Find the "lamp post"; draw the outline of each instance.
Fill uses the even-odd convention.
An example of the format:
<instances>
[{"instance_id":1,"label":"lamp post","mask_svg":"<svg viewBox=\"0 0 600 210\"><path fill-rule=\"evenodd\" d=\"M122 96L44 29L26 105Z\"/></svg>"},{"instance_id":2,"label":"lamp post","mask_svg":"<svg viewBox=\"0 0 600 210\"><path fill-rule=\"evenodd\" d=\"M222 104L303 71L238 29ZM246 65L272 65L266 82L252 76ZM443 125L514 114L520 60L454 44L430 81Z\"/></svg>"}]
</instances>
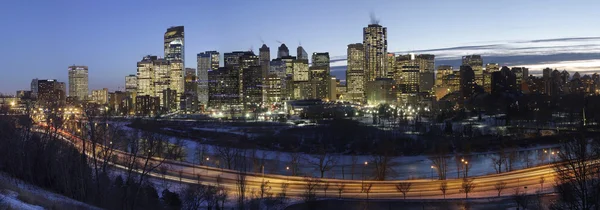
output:
<instances>
[{"instance_id":1,"label":"lamp post","mask_svg":"<svg viewBox=\"0 0 600 210\"><path fill-rule=\"evenodd\" d=\"M468 161L466 161L464 162L465 166L465 178L468 178L468 169L469 171Z\"/></svg>"},{"instance_id":2,"label":"lamp post","mask_svg":"<svg viewBox=\"0 0 600 210\"><path fill-rule=\"evenodd\" d=\"M368 164L367 160L366 162L365 160L364 165L366 167L363 167L362 174L363 182L365 178L365 170Z\"/></svg>"},{"instance_id":3,"label":"lamp post","mask_svg":"<svg viewBox=\"0 0 600 210\"><path fill-rule=\"evenodd\" d=\"M207 176L208 174L208 166L209 162L208 161L210 160L209 157L206 157L207 164L206 171Z\"/></svg>"},{"instance_id":4,"label":"lamp post","mask_svg":"<svg viewBox=\"0 0 600 210\"><path fill-rule=\"evenodd\" d=\"M429 168L431 168L431 178L433 181L433 170L435 167L433 165Z\"/></svg>"}]
</instances>

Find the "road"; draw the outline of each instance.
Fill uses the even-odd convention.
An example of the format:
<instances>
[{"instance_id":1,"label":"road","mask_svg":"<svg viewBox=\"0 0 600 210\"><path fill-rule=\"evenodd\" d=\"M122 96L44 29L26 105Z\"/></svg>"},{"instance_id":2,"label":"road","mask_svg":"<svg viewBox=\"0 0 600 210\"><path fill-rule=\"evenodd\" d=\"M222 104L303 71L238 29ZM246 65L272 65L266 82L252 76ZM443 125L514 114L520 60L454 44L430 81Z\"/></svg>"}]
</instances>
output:
<instances>
[{"instance_id":1,"label":"road","mask_svg":"<svg viewBox=\"0 0 600 210\"><path fill-rule=\"evenodd\" d=\"M302 177L266 174L248 172L243 174L237 171L197 165L185 162L152 158L150 164L159 164L162 160L162 166L168 169L164 175L157 171L148 173L150 176L160 179L165 178L175 182L194 183L199 183L207 185L220 185L226 188L231 192L237 192L238 177L245 176L247 182L246 189L250 191L259 191L263 182L268 182L269 192L275 194L282 192L282 184L287 184L286 195L292 197L301 197L306 191L307 186L311 183L319 184L314 193L319 197L335 197L365 199L397 199L403 197L396 187L398 183L410 183L411 187L405 199L431 199L452 198L465 198L465 194L460 192L463 183L463 179L450 179L445 181L447 185L446 196L441 193L440 186L443 181L426 179L414 180L372 181L329 179L311 179ZM469 193L469 198L497 197L498 193L494 186L500 182L506 183L506 188L500 195L507 196L514 194L516 188L524 193L531 194L539 192L551 193L555 175L552 165L545 165L536 167L508 172L499 174L471 177L475 186L471 193ZM81 150L83 140L63 130L59 130L59 138L72 143ZM119 159L124 159L131 154L114 149L114 155ZM111 163L114 167L126 170L126 166L118 161ZM544 177L544 190L540 183L541 177ZM340 186L344 186L341 194L337 193ZM43 132L42 128L38 129L37 132ZM85 152L91 157L91 153ZM370 190L363 190L370 187ZM104 147L99 144L99 148Z\"/></svg>"}]
</instances>

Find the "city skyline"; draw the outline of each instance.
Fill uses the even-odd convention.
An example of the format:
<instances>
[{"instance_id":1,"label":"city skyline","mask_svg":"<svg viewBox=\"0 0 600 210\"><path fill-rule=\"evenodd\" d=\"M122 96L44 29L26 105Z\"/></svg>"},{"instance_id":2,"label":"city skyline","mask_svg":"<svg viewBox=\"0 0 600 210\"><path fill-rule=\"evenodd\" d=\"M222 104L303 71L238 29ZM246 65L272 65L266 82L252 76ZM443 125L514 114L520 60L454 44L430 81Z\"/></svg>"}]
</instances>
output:
<instances>
[{"instance_id":1,"label":"city skyline","mask_svg":"<svg viewBox=\"0 0 600 210\"><path fill-rule=\"evenodd\" d=\"M182 25L186 27L186 61L186 67L195 67L196 54L209 50L224 52L253 49L256 54L263 42L271 48L271 57L275 57L280 40L293 50L300 42L307 52L329 52L331 56L331 73L338 78L345 78L345 53L347 44L360 42L362 38L361 29L370 23L369 15L373 13L383 26L388 28L388 51L404 53L408 52L436 54L436 65L448 64L458 67L453 58L470 54L480 54L484 56L484 63L495 62L505 65L518 65L530 67L532 73L538 74L544 66L572 71L594 71L600 69L600 37L590 37L599 29L587 28L588 23L597 22L587 14L593 12L589 4L598 4L592 1L576 4L569 2L558 2L539 9L535 3L516 3L511 1L484 6L476 2L466 1L462 2L439 2L431 6L432 11L448 11L452 17L439 21L440 15L431 14L429 18L413 19L418 21L399 21L403 18L416 17L411 10L399 15L387 8L424 8L424 3L377 2L367 6L362 2L350 2L348 7L325 1L314 13L332 20L320 22L314 17L306 17L299 15L308 9L311 3L258 2L249 6L245 1L226 8L215 5L214 18L232 18L217 14L224 9L240 10L233 16L250 15L257 18L249 20L254 27L246 26L240 29L248 33L228 33L235 26L230 23L203 21L185 11L202 6L197 4L181 5L181 14L168 13L172 18L158 18L132 11L133 7L148 7L131 3L114 9L107 4L72 2L55 5L43 2L32 6L17 2L10 2L6 8L12 8L16 11L25 7L39 14L21 19L29 27L15 26L29 35L2 34L0 38L10 41L5 49L16 49L1 52L2 57L9 58L5 71L16 69L29 59L33 58L37 60L26 73L10 74L0 86L0 93L11 94L17 90L26 89L32 78L55 79L66 82L68 75L65 68L73 63L89 66L89 90L105 88L124 90L123 76L135 73L135 63L148 54L163 56L162 35L168 27ZM470 5L478 19L463 23L459 22L472 15L459 14L459 8L466 4ZM576 10L577 14L568 14L550 24L541 24L546 20L550 20L553 12ZM484 9L497 8L509 8L500 15L484 16ZM486 20L494 20L504 18L492 31L485 27ZM115 13L115 18L98 19L105 14L96 10ZM44 26L49 20L62 22L54 27ZM207 27L215 27L216 34L201 32ZM269 10L258 16L258 8L266 5ZM24 17L9 10L5 14L18 18ZM414 22L439 23L427 27ZM52 54L47 56L33 57L33 49L38 54ZM2 25L8 27L15 25L3 19ZM463 27L478 33L461 33ZM137 23L144 19L152 18L151 23ZM290 33L285 30L291 27L299 33ZM104 31L101 38L93 29ZM282 25L281 31L276 30L272 25ZM558 31L553 25L564 25ZM324 33L311 33L319 29ZM442 34L445 39L435 39ZM539 58L539 54L551 56ZM17 48L17 43L26 47ZM286 26L285 22L295 22ZM286 17L277 20L276 16ZM44 10L46 6L54 9ZM48 17L40 22L41 17Z\"/></svg>"}]
</instances>

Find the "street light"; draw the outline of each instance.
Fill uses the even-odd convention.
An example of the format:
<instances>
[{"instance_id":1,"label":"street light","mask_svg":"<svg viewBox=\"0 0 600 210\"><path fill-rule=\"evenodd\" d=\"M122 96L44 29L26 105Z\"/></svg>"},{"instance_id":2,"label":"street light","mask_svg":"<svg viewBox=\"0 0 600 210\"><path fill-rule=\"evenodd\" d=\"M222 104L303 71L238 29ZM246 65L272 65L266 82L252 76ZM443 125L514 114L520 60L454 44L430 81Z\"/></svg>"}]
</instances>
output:
<instances>
[{"instance_id":1,"label":"street light","mask_svg":"<svg viewBox=\"0 0 600 210\"><path fill-rule=\"evenodd\" d=\"M431 178L433 181L433 169L435 168L432 164L431 169Z\"/></svg>"},{"instance_id":2,"label":"street light","mask_svg":"<svg viewBox=\"0 0 600 210\"><path fill-rule=\"evenodd\" d=\"M468 161L466 161L464 162L465 166L465 178L468 178L468 172L469 166L468 165Z\"/></svg>"}]
</instances>

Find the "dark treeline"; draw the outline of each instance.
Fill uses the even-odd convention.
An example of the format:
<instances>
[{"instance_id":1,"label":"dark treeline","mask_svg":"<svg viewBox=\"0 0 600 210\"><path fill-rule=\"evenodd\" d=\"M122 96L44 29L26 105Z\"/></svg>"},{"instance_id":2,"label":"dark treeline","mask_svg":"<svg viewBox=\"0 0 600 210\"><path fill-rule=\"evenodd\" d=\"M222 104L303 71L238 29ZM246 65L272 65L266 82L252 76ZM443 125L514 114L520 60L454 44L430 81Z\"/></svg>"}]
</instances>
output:
<instances>
[{"instance_id":1,"label":"dark treeline","mask_svg":"<svg viewBox=\"0 0 600 210\"><path fill-rule=\"evenodd\" d=\"M31 120L27 117L19 117L3 116L0 120L0 170L13 177L68 197L106 209L181 209L181 202L178 195L167 190L161 192L163 196L161 200L154 185L146 181L140 182L140 176L133 173L123 176L111 177L106 169L98 170L98 176L94 175L99 167L95 168L90 159L85 156L72 145L59 139L56 130L48 129L44 132L34 132Z\"/></svg>"}]
</instances>

